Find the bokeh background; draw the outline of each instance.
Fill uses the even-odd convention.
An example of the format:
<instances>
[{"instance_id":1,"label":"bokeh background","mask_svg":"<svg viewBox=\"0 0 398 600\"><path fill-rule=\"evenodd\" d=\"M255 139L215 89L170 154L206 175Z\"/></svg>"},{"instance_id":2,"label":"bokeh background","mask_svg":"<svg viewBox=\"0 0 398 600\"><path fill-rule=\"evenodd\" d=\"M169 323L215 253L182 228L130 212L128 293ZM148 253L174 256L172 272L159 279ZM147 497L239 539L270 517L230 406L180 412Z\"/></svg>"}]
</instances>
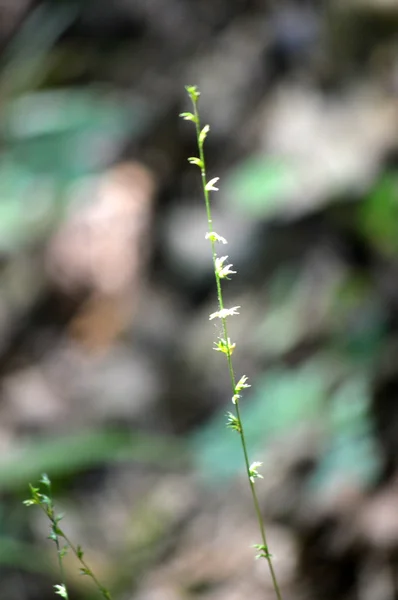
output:
<instances>
[{"instance_id":1,"label":"bokeh background","mask_svg":"<svg viewBox=\"0 0 398 600\"><path fill-rule=\"evenodd\" d=\"M30 483L47 471L69 536L85 548L88 562L119 600L230 600L274 598L265 564L254 560L253 544L259 542L237 437L225 427L225 412L231 408L224 358L211 350L219 332L207 316L217 308L198 173L185 159L195 154L194 129L177 115L190 107L183 84L198 84L203 122L212 125L206 148L210 177L220 176L221 189L214 197L215 230L229 240L228 253L239 274L226 286L227 305L242 305L241 316L230 320L238 375L248 374L252 384L241 403L252 460L264 462L258 490L284 600L391 600L398 597L398 7L396 0L86 0L69 1L0 0L0 597L9 600L46 600L54 597L53 585L59 581L53 543L46 539L49 527L38 509L22 507ZM65 564L72 599L94 600L98 595L70 557Z\"/></svg>"}]
</instances>

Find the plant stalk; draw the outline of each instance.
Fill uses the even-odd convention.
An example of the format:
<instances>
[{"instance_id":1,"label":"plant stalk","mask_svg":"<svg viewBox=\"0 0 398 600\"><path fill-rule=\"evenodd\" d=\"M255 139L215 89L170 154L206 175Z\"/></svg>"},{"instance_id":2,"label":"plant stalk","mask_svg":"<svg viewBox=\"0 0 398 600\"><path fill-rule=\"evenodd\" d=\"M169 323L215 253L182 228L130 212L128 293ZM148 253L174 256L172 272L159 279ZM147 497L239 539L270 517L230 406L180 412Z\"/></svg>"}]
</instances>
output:
<instances>
[{"instance_id":1,"label":"plant stalk","mask_svg":"<svg viewBox=\"0 0 398 600\"><path fill-rule=\"evenodd\" d=\"M272 560L272 558L268 551L268 547L265 526L260 507L255 487L255 483L252 479L250 471L250 464L244 430L239 407L239 398L234 403L236 416L239 425L238 432L240 436L241 443L248 480L263 545L266 550L264 556L267 561L273 585L277 600L282 600L282 596ZM188 93L191 99L193 106L193 111L199 155L203 193L206 209L209 235L210 234L214 231L209 191L207 188L207 177L205 157L203 146L203 142L200 141L201 127L200 119L197 102L199 91L192 95L188 88ZM216 243L213 237L210 235L212 256L217 292L218 305L221 312L224 308L224 304L221 280L216 267L216 261L217 257L216 248ZM226 355L232 391L234 396L236 393L236 379L232 359L230 345L227 342L226 351ZM221 317L222 333L226 342L229 341L227 323L227 318Z\"/></svg>"}]
</instances>

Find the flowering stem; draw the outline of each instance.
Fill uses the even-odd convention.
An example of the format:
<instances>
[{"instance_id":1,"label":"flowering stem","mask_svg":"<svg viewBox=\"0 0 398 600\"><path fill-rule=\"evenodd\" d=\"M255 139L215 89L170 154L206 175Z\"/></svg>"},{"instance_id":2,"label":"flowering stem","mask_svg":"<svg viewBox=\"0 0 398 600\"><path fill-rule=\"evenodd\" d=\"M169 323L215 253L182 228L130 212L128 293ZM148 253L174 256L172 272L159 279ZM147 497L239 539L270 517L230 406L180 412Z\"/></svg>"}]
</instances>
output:
<instances>
[{"instance_id":1,"label":"flowering stem","mask_svg":"<svg viewBox=\"0 0 398 600\"><path fill-rule=\"evenodd\" d=\"M193 113L184 113L180 115L186 120L193 121L195 125L199 157L190 158L189 162L198 166L201 171L201 177L208 224L208 233L206 237L210 239L219 311L210 316L211 319L216 316L220 318L223 337L218 345L218 349L226 355L235 409L235 416L229 412L229 426L239 433L250 490L261 536L262 543L256 546L260 551L259 556L267 560L272 581L277 600L283 600L275 572L271 555L268 550L265 527L255 487L255 477L263 477L258 474L256 469L261 463L250 463L248 453L244 430L239 407L240 391L246 387L250 387L245 383L247 379L244 375L237 385L232 358L232 353L236 344L231 344L228 336L227 315L236 314L237 306L233 309L225 309L223 297L221 279L226 277L220 269L223 261L219 262L216 250L216 242L226 243L226 240L214 232L209 191L218 189L213 186L219 178L207 181L206 165L204 151L204 141L209 130L207 125L202 129L197 105L200 93L195 86L187 86L186 89L193 105ZM227 275L235 272L226 270Z\"/></svg>"}]
</instances>

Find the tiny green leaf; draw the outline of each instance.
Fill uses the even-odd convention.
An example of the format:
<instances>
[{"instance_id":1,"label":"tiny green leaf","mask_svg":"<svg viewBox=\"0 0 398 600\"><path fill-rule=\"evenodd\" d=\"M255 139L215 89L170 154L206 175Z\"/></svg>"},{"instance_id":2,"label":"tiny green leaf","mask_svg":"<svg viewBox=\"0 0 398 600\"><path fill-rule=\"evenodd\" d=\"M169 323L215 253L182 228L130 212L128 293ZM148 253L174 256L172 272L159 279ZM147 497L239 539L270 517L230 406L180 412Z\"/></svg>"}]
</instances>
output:
<instances>
[{"instance_id":1,"label":"tiny green leaf","mask_svg":"<svg viewBox=\"0 0 398 600\"><path fill-rule=\"evenodd\" d=\"M37 497L39 494L39 488L37 488L29 484L29 487L32 497Z\"/></svg>"},{"instance_id":2,"label":"tiny green leaf","mask_svg":"<svg viewBox=\"0 0 398 600\"><path fill-rule=\"evenodd\" d=\"M203 168L203 163L199 158L195 157L189 157L188 160L189 163L195 165L200 166L198 167Z\"/></svg>"},{"instance_id":3,"label":"tiny green leaf","mask_svg":"<svg viewBox=\"0 0 398 600\"><path fill-rule=\"evenodd\" d=\"M60 522L64 517L64 513L61 513L55 516L54 521L56 524Z\"/></svg>"},{"instance_id":4,"label":"tiny green leaf","mask_svg":"<svg viewBox=\"0 0 398 600\"><path fill-rule=\"evenodd\" d=\"M197 121L197 117L192 113L188 112L184 112L179 114L179 116L185 120L194 122L196 123Z\"/></svg>"},{"instance_id":5,"label":"tiny green leaf","mask_svg":"<svg viewBox=\"0 0 398 600\"><path fill-rule=\"evenodd\" d=\"M39 481L48 488L52 487L51 486L51 482L47 474L43 473L40 480Z\"/></svg>"},{"instance_id":6,"label":"tiny green leaf","mask_svg":"<svg viewBox=\"0 0 398 600\"><path fill-rule=\"evenodd\" d=\"M39 494L40 499L40 503L48 506L49 508L52 504L52 502L50 497L46 495L42 494Z\"/></svg>"},{"instance_id":7,"label":"tiny green leaf","mask_svg":"<svg viewBox=\"0 0 398 600\"><path fill-rule=\"evenodd\" d=\"M270 559L272 556L272 554L270 554L267 546L263 544L256 544L252 546L255 548L260 552L256 555L256 559L263 558Z\"/></svg>"},{"instance_id":8,"label":"tiny green leaf","mask_svg":"<svg viewBox=\"0 0 398 600\"><path fill-rule=\"evenodd\" d=\"M200 95L200 91L198 90L197 86L187 85L185 88L188 94L193 102L196 103Z\"/></svg>"},{"instance_id":9,"label":"tiny green leaf","mask_svg":"<svg viewBox=\"0 0 398 600\"><path fill-rule=\"evenodd\" d=\"M66 545L59 550L59 555L62 560L65 557L69 550L69 547Z\"/></svg>"}]
</instances>

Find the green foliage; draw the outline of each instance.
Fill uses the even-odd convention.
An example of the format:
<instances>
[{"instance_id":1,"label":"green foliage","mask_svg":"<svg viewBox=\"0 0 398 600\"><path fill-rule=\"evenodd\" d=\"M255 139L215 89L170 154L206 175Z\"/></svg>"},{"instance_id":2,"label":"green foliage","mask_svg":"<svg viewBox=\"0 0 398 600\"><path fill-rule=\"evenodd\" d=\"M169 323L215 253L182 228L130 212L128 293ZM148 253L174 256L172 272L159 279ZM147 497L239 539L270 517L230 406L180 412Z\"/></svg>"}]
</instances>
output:
<instances>
[{"instance_id":1,"label":"green foliage","mask_svg":"<svg viewBox=\"0 0 398 600\"><path fill-rule=\"evenodd\" d=\"M34 242L44 237L48 234L56 220L56 208L46 191L38 195L32 208L30 195L32 189L38 182L34 175L19 165L10 160L4 159L0 164L0 251L11 253L28 243ZM26 209L29 201L29 210Z\"/></svg>"},{"instance_id":2,"label":"green foliage","mask_svg":"<svg viewBox=\"0 0 398 600\"><path fill-rule=\"evenodd\" d=\"M358 224L361 231L370 241L375 248L381 253L387 256L392 257L398 255L398 172L393 171L384 174L379 180L371 192L360 206Z\"/></svg>"},{"instance_id":3,"label":"green foliage","mask_svg":"<svg viewBox=\"0 0 398 600\"><path fill-rule=\"evenodd\" d=\"M33 8L22 22L2 56L3 64L1 87L2 96L9 97L25 91L42 82L48 56L55 44L77 16L76 6L72 3L63 3L42 4Z\"/></svg>"},{"instance_id":4,"label":"green foliage","mask_svg":"<svg viewBox=\"0 0 398 600\"><path fill-rule=\"evenodd\" d=\"M180 461L182 456L186 455L186 448L182 442L178 443L172 438L151 435L137 432L130 434L125 432L109 431L87 431L58 437L39 442L35 441L21 449L14 455L10 454L0 460L0 486L2 490L17 488L44 470L51 472L55 477L64 476L108 461L123 460L135 460L147 463L153 462L157 464L167 461Z\"/></svg>"},{"instance_id":5,"label":"green foliage","mask_svg":"<svg viewBox=\"0 0 398 600\"><path fill-rule=\"evenodd\" d=\"M372 421L369 414L370 396L370 386L367 373L357 372L341 384L330 398L328 405L328 417L326 423L328 427L327 441L322 455L315 471L309 482L309 486L311 491L326 493L342 480L354 482L365 488L374 484L381 472L381 458L375 440Z\"/></svg>"},{"instance_id":6,"label":"green foliage","mask_svg":"<svg viewBox=\"0 0 398 600\"><path fill-rule=\"evenodd\" d=\"M98 173L110 164L114 156L114 151L127 136L132 137L140 136L151 120L151 110L136 98L128 106L115 99L105 98L94 90L63 89L63 90L30 93L8 102L1 110L0 134L8 149L0 156L0 250L13 251L23 244L36 241L48 235L63 216L68 200L67 187L79 178ZM32 190L39 191L32 202Z\"/></svg>"},{"instance_id":7,"label":"green foliage","mask_svg":"<svg viewBox=\"0 0 398 600\"><path fill-rule=\"evenodd\" d=\"M328 308L320 305L323 294L319 289L315 290L301 270L300 265L284 267L280 267L268 283L265 301L266 307L265 315L260 315L258 325L253 333L252 341L257 352L268 357L278 357L291 350L302 341L315 333L323 332L328 325L328 319L324 312ZM330 282L327 292L329 297L336 287L335 282ZM314 304L314 296L317 301L316 311L309 311L308 307ZM324 314L325 318L315 316L314 312ZM316 325L318 330L314 331Z\"/></svg>"},{"instance_id":8,"label":"green foliage","mask_svg":"<svg viewBox=\"0 0 398 600\"><path fill-rule=\"evenodd\" d=\"M37 548L33 544L27 543L1 534L0 539L0 565L8 567L16 567L26 572L37 573L41 574L48 572L49 568L48 561L37 552Z\"/></svg>"},{"instance_id":9,"label":"green foliage","mask_svg":"<svg viewBox=\"0 0 398 600\"><path fill-rule=\"evenodd\" d=\"M49 57L57 41L79 14L76 3L42 3L29 11L2 55L2 76L0 84L0 132L2 151L0 157L0 252L14 252L25 244L34 243L47 236L58 223L68 201L67 187L78 178L98 173L111 164L120 145L127 137L131 139L141 135L152 119L152 109L137 97L124 101L117 97L96 89L67 88L54 90L42 90L49 68Z\"/></svg>"},{"instance_id":10,"label":"green foliage","mask_svg":"<svg viewBox=\"0 0 398 600\"><path fill-rule=\"evenodd\" d=\"M268 548L266 545L262 544L256 544L252 546L259 551L257 555L256 554L256 559L273 557L272 556L269 552L268 549Z\"/></svg>"},{"instance_id":11,"label":"green foliage","mask_svg":"<svg viewBox=\"0 0 398 600\"><path fill-rule=\"evenodd\" d=\"M3 110L1 132L7 144L10 160L32 172L40 175L47 174L60 181L66 181L101 169L105 166L102 140L106 139L107 148L131 135L135 136L141 134L148 122L149 114L148 107L136 100L128 106L115 99L105 97L94 90L63 89L55 91L44 91L27 94L9 103Z\"/></svg>"},{"instance_id":12,"label":"green foliage","mask_svg":"<svg viewBox=\"0 0 398 600\"><path fill-rule=\"evenodd\" d=\"M271 218L283 212L284 203L297 188L297 180L294 169L286 162L272 158L255 155L240 163L228 177L225 183L225 191L227 196L235 206L244 211L247 215L264 218Z\"/></svg>"},{"instance_id":13,"label":"green foliage","mask_svg":"<svg viewBox=\"0 0 398 600\"><path fill-rule=\"evenodd\" d=\"M387 317L386 308L381 302L379 297L375 295L375 288L371 281L364 279L353 274L338 286L332 298L329 326L333 343L344 353L359 364L373 363L379 352L385 338Z\"/></svg>"},{"instance_id":14,"label":"green foliage","mask_svg":"<svg viewBox=\"0 0 398 600\"><path fill-rule=\"evenodd\" d=\"M358 362L371 360L377 355L385 332L386 322L385 309L376 295L374 285L361 274L341 268L333 271L326 278L326 263L324 281L318 281L307 266L298 265L279 268L267 284L267 289L263 303L267 308L259 317L258 325L252 335L252 343L256 353L267 358L279 359L303 343L320 341L323 346L328 345L333 346L350 359L355 358Z\"/></svg>"}]
</instances>

